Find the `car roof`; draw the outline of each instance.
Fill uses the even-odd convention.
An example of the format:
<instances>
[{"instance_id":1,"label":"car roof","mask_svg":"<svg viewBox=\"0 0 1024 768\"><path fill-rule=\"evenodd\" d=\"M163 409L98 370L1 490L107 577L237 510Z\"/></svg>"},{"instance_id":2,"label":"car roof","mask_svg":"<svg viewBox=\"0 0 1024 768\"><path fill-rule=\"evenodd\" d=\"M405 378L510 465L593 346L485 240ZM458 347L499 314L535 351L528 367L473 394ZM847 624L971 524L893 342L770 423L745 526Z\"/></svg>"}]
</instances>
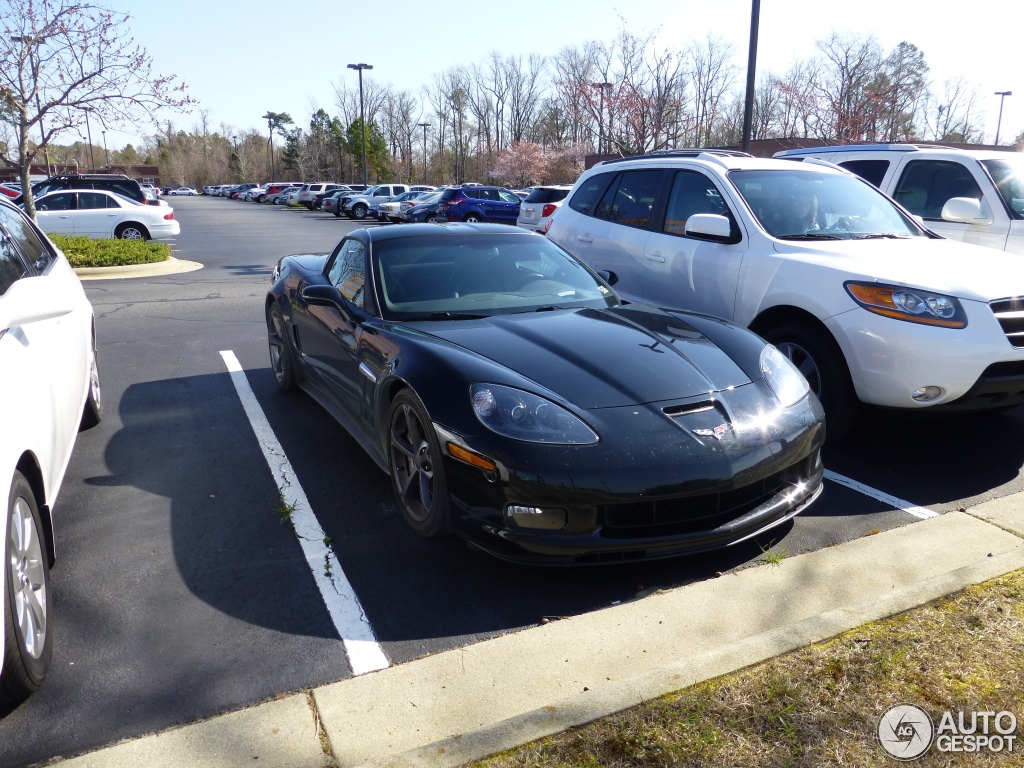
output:
<instances>
[{"instance_id":1,"label":"car roof","mask_svg":"<svg viewBox=\"0 0 1024 768\"><path fill-rule=\"evenodd\" d=\"M410 237L426 237L449 234L500 234L529 237L534 236L543 238L545 236L528 230L501 224L474 224L459 222L433 223L409 224L398 227L390 227L356 230L354 232L364 233L367 240L372 243L386 240Z\"/></svg>"},{"instance_id":2,"label":"car roof","mask_svg":"<svg viewBox=\"0 0 1024 768\"><path fill-rule=\"evenodd\" d=\"M715 166L724 171L741 170L792 170L802 168L791 159L777 158L758 158L740 152L706 151L694 151L662 153L616 159L596 164L587 173L611 172L649 168L657 168L691 167L694 163L706 166ZM843 169L824 163L815 163L814 168L815 172L846 173Z\"/></svg>"},{"instance_id":3,"label":"car roof","mask_svg":"<svg viewBox=\"0 0 1024 768\"><path fill-rule=\"evenodd\" d=\"M1004 157L1008 154L1020 154L1013 152L1007 152L998 150L970 149L933 144L922 144L898 143L896 144L858 144L827 146L811 148L801 148L786 150L776 153L773 157L782 158L791 158L833 153L882 152L907 153L911 152L940 153L945 154L949 153L984 159Z\"/></svg>"}]
</instances>

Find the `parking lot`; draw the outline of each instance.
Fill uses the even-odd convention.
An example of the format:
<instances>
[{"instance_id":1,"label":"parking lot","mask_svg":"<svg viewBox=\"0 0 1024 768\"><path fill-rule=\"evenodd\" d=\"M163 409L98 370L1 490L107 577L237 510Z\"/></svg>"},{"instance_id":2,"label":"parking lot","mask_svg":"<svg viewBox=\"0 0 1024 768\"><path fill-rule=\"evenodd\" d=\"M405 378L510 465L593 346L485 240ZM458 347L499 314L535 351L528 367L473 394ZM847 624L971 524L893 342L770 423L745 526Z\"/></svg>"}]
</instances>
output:
<instances>
[{"instance_id":1,"label":"parking lot","mask_svg":"<svg viewBox=\"0 0 1024 768\"><path fill-rule=\"evenodd\" d=\"M306 395L278 393L268 362L263 303L273 265L284 254L327 251L359 224L318 212L202 197L171 200L183 232L174 243L175 256L204 263L205 269L176 276L86 282L96 312L106 412L102 425L80 435L55 511L57 564L52 572L56 634L53 665L45 687L18 707L0 711L0 765L23 765L180 724L351 675L348 658L294 533L277 515L278 490L220 352L233 351L337 558L390 665L557 617L578 614L752 564L767 548L792 556L1021 490L1023 411L939 417L864 410L851 437L824 450L830 474L823 495L806 513L761 539L707 555L656 562L572 569L513 566L470 549L458 539L422 540L402 521L386 477L340 426Z\"/></svg>"}]
</instances>

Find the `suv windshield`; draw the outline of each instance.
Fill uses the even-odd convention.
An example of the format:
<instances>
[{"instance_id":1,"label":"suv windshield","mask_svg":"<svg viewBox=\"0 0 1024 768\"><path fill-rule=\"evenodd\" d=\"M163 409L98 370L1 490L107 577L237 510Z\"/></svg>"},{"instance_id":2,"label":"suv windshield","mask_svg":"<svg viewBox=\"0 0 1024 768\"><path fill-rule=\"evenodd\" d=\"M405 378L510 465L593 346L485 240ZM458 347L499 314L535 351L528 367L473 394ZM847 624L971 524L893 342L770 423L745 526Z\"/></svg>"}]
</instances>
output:
<instances>
[{"instance_id":1,"label":"suv windshield","mask_svg":"<svg viewBox=\"0 0 1024 768\"><path fill-rule=\"evenodd\" d=\"M569 189L534 188L523 202L543 204L557 202L562 200L568 195Z\"/></svg>"},{"instance_id":2,"label":"suv windshield","mask_svg":"<svg viewBox=\"0 0 1024 768\"><path fill-rule=\"evenodd\" d=\"M579 262L546 238L523 235L444 234L425 237L394 238L374 243L373 250L384 307L390 319L446 319L473 316L486 316L543 309L616 306L619 302L615 294Z\"/></svg>"},{"instance_id":3,"label":"suv windshield","mask_svg":"<svg viewBox=\"0 0 1024 768\"><path fill-rule=\"evenodd\" d=\"M731 171L728 177L762 226L775 238L800 240L863 239L877 237L897 237L926 236L923 229L896 208L884 195L869 184L854 176L798 170L769 170L765 171Z\"/></svg>"},{"instance_id":4,"label":"suv windshield","mask_svg":"<svg viewBox=\"0 0 1024 768\"><path fill-rule=\"evenodd\" d=\"M1017 218L1024 218L1024 161L1016 156L1005 159L990 159L981 161L991 176L1000 194L1008 207L1013 211Z\"/></svg>"}]
</instances>

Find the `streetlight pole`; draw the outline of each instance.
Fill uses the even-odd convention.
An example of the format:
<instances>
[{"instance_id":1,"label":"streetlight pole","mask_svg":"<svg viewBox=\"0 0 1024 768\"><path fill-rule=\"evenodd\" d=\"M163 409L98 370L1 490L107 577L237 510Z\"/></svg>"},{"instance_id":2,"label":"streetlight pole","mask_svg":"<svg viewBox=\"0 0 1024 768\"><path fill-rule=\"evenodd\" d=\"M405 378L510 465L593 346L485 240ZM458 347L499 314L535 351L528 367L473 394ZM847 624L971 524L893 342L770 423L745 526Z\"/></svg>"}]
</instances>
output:
<instances>
[{"instance_id":1,"label":"streetlight pole","mask_svg":"<svg viewBox=\"0 0 1024 768\"><path fill-rule=\"evenodd\" d=\"M425 122L417 125L423 129L423 182L425 186L427 182L427 130L431 125Z\"/></svg>"},{"instance_id":2,"label":"streetlight pole","mask_svg":"<svg viewBox=\"0 0 1024 768\"><path fill-rule=\"evenodd\" d=\"M41 115L41 100L38 92L36 93L37 113L39 116L39 121L41 136L41 140L44 150L44 156L46 164L46 170L48 177L50 174L50 163L44 127ZM11 36L11 41L26 44L36 43L41 44L45 41L46 37L15 36ZM32 50L30 47L29 51L30 63L33 69L33 74L34 80L38 80L38 69L32 55Z\"/></svg>"},{"instance_id":3,"label":"streetlight pole","mask_svg":"<svg viewBox=\"0 0 1024 768\"><path fill-rule=\"evenodd\" d=\"M95 172L95 167L92 142L91 137L91 129L90 125L89 114L93 109L90 107L82 107L86 114L87 126L87 135L89 143L90 171Z\"/></svg>"},{"instance_id":4,"label":"streetlight pole","mask_svg":"<svg viewBox=\"0 0 1024 768\"><path fill-rule=\"evenodd\" d=\"M363 70L372 70L373 66L363 63L356 64L348 64L347 67L358 71L359 77L360 105L360 116L362 132L362 159L363 177L362 182L364 186L367 185L367 160L366 137L366 131L364 107L363 92L363 78L362 74Z\"/></svg>"},{"instance_id":5,"label":"streetlight pole","mask_svg":"<svg viewBox=\"0 0 1024 768\"><path fill-rule=\"evenodd\" d=\"M995 138L995 144L999 145L999 137L1001 125L1001 121L1003 110L1003 103L1006 96L1012 96L1012 91L1007 91L1005 92L995 92L995 95L1000 96L1000 104L999 115L997 123L997 128Z\"/></svg>"},{"instance_id":6,"label":"streetlight pole","mask_svg":"<svg viewBox=\"0 0 1024 768\"><path fill-rule=\"evenodd\" d=\"M107 131L103 130L102 129L104 152L105 164L109 172L110 170L110 166L108 153L106 140L105 136Z\"/></svg>"},{"instance_id":7,"label":"streetlight pole","mask_svg":"<svg viewBox=\"0 0 1024 768\"><path fill-rule=\"evenodd\" d=\"M604 98L605 90L614 86L609 82L591 83L591 85L599 89L600 98L599 101L599 137L597 151L598 158L602 158L603 130Z\"/></svg>"},{"instance_id":8,"label":"streetlight pole","mask_svg":"<svg viewBox=\"0 0 1024 768\"><path fill-rule=\"evenodd\" d=\"M756 61L759 25L760 0L752 0L751 22L748 55L746 88L743 129L741 144L741 151L749 153L751 140L756 73Z\"/></svg>"}]
</instances>

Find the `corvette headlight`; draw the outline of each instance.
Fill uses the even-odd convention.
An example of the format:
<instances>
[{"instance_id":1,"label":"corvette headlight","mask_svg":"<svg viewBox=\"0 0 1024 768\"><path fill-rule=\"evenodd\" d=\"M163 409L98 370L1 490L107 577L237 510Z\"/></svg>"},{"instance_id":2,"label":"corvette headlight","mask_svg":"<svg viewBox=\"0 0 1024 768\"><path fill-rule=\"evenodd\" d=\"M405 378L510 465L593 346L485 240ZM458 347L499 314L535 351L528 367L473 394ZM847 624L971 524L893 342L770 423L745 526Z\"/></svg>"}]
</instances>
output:
<instances>
[{"instance_id":1,"label":"corvette headlight","mask_svg":"<svg viewBox=\"0 0 1024 768\"><path fill-rule=\"evenodd\" d=\"M560 444L590 444L598 442L599 436L580 419L564 408L544 398L522 390L496 384L478 383L471 386L471 402L477 416L484 425L495 433L514 439L530 442Z\"/></svg>"},{"instance_id":2,"label":"corvette headlight","mask_svg":"<svg viewBox=\"0 0 1024 768\"><path fill-rule=\"evenodd\" d=\"M962 306L956 298L924 290L872 283L846 282L845 287L852 298L862 307L873 313L905 321L941 327L958 329L967 327L967 318Z\"/></svg>"},{"instance_id":3,"label":"corvette headlight","mask_svg":"<svg viewBox=\"0 0 1024 768\"><path fill-rule=\"evenodd\" d=\"M774 346L769 344L763 350L760 357L760 367L763 377L777 398L784 407L792 406L806 396L810 390L807 380L791 361Z\"/></svg>"}]
</instances>

